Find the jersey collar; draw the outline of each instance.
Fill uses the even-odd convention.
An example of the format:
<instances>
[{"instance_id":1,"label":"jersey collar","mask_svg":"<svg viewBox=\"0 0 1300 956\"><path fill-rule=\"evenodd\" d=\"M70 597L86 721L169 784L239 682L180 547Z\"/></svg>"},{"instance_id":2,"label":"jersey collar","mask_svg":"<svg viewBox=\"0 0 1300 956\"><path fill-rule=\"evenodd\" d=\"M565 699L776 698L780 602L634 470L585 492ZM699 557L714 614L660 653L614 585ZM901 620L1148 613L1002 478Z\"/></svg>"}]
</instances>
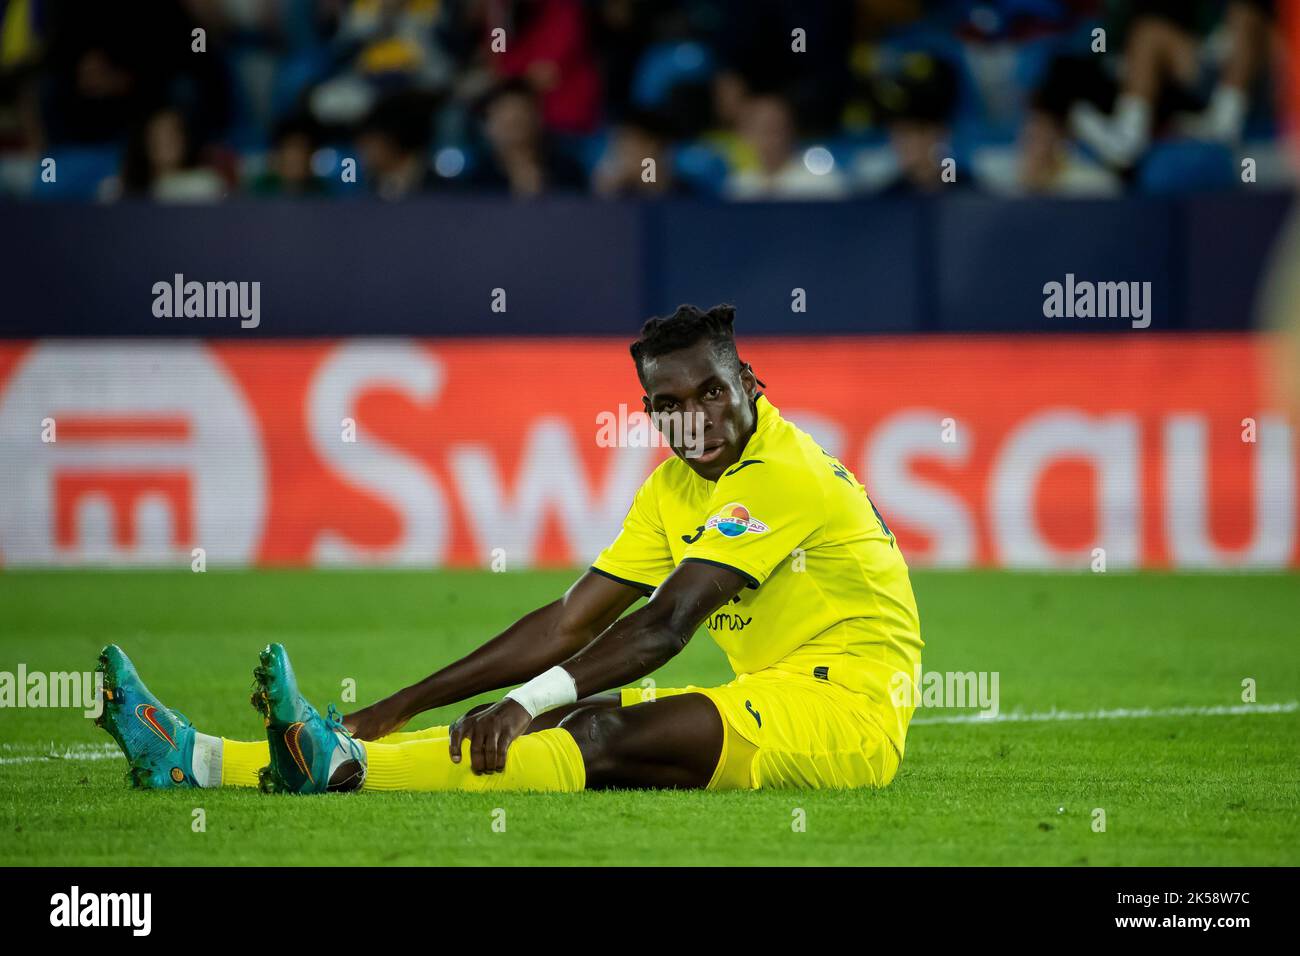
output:
<instances>
[{"instance_id":1,"label":"jersey collar","mask_svg":"<svg viewBox=\"0 0 1300 956\"><path fill-rule=\"evenodd\" d=\"M762 435L773 427L780 419L779 412L761 392L755 396L756 423L754 432L742 450L740 460L744 459L753 449ZM690 469L690 474L699 481L706 482L711 485L716 483L702 478Z\"/></svg>"},{"instance_id":2,"label":"jersey collar","mask_svg":"<svg viewBox=\"0 0 1300 956\"><path fill-rule=\"evenodd\" d=\"M755 430L742 450L741 457L742 461L764 434L769 431L780 418L778 410L769 401L761 391L756 396L755 401L756 419Z\"/></svg>"},{"instance_id":3,"label":"jersey collar","mask_svg":"<svg viewBox=\"0 0 1300 956\"><path fill-rule=\"evenodd\" d=\"M769 429L779 418L779 413L762 392L756 395L755 403L756 413L756 424L754 436L751 436L751 441L761 433Z\"/></svg>"}]
</instances>

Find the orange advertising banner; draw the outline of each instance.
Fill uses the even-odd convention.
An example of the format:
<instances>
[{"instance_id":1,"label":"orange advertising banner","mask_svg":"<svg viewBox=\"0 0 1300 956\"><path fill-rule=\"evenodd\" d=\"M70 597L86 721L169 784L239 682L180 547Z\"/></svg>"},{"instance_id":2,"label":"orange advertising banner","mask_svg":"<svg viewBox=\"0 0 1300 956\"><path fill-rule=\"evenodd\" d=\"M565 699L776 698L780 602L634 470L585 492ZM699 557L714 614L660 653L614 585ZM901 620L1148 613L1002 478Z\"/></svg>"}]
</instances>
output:
<instances>
[{"instance_id":1,"label":"orange advertising banner","mask_svg":"<svg viewBox=\"0 0 1300 956\"><path fill-rule=\"evenodd\" d=\"M664 455L640 415L640 389L624 342L604 339L419 340L359 339L302 342L46 341L0 344L0 562L6 565L190 565L198 551L213 565L543 566L584 564L616 534L636 487ZM851 468L866 485L914 566L1068 568L1200 567L1293 568L1299 561L1296 432L1268 387L1268 340L1250 335L1160 336L761 339L740 343L774 404Z\"/></svg>"}]
</instances>

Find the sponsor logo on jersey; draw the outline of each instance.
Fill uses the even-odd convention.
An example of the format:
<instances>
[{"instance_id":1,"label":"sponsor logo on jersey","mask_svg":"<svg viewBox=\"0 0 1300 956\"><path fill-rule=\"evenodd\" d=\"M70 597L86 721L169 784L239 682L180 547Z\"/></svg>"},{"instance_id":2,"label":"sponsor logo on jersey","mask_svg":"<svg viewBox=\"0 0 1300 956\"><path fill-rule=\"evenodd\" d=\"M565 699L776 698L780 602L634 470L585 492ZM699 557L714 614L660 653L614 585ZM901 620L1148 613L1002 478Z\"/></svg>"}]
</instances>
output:
<instances>
[{"instance_id":1,"label":"sponsor logo on jersey","mask_svg":"<svg viewBox=\"0 0 1300 956\"><path fill-rule=\"evenodd\" d=\"M768 526L752 516L746 507L738 503L730 503L722 507L717 514L709 518L705 529L717 529L723 536L736 537L749 533L762 533L769 530Z\"/></svg>"}]
</instances>

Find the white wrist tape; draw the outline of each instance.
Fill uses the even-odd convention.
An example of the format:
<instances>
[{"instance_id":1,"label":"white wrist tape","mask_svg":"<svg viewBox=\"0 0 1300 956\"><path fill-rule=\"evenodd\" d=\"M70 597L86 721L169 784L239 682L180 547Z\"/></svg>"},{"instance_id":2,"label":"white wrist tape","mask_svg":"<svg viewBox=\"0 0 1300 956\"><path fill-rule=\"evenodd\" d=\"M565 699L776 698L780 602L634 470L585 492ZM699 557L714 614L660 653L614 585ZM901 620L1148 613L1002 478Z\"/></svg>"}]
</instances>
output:
<instances>
[{"instance_id":1,"label":"white wrist tape","mask_svg":"<svg viewBox=\"0 0 1300 956\"><path fill-rule=\"evenodd\" d=\"M516 701L533 717L559 706L576 702L577 698L576 684L572 676L563 667L555 666L507 694L506 698Z\"/></svg>"}]
</instances>

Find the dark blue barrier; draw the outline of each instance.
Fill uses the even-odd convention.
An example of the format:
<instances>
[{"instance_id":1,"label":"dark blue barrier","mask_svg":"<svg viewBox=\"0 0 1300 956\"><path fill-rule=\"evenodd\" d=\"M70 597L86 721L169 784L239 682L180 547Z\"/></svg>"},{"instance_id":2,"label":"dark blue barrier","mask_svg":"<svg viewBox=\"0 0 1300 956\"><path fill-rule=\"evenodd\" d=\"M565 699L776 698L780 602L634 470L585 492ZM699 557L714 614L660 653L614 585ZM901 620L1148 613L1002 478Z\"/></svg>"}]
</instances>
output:
<instances>
[{"instance_id":1,"label":"dark blue barrier","mask_svg":"<svg viewBox=\"0 0 1300 956\"><path fill-rule=\"evenodd\" d=\"M1180 225L1184 236L1186 256L1182 263L1185 280L1184 319L1187 328L1202 330L1251 327L1255 315L1260 273L1269 263L1274 242L1284 223L1287 203L1258 198L1249 200L1220 196L1204 198L1183 207Z\"/></svg>"},{"instance_id":2,"label":"dark blue barrier","mask_svg":"<svg viewBox=\"0 0 1300 956\"><path fill-rule=\"evenodd\" d=\"M568 199L524 203L479 199L435 199L397 204L240 202L208 207L0 205L0 336L114 335L273 337L373 334L478 335L630 334L647 315L661 313L684 301L736 303L745 334L1116 331L1124 320L1044 317L1043 286L1052 281L1151 282L1154 329L1239 329L1251 326L1256 288L1289 201L1277 195L1083 202L952 199L935 202L887 200L825 204L605 203ZM241 329L239 319L154 316L154 285L179 275L199 282L260 282L259 325ZM803 290L806 312L792 311L795 289ZM494 311L494 291L504 290L505 311Z\"/></svg>"},{"instance_id":3,"label":"dark blue barrier","mask_svg":"<svg viewBox=\"0 0 1300 956\"><path fill-rule=\"evenodd\" d=\"M747 333L814 333L911 332L924 328L928 293L918 268L924 257L926 233L924 204L896 200L865 203L777 205L720 205L672 204L650 210L649 258L654 296L642 311L650 315L668 310L681 302L734 302ZM798 289L803 291L804 313L792 312Z\"/></svg>"},{"instance_id":4,"label":"dark blue barrier","mask_svg":"<svg viewBox=\"0 0 1300 956\"><path fill-rule=\"evenodd\" d=\"M1064 285L1072 274L1077 282L1150 282L1154 306L1151 328L1178 326L1181 315L1177 263L1182 250L1173 226L1178 206L1148 199L1119 202L996 202L981 200L954 200L936 205L937 312L943 329L950 331L1116 331L1126 326L1124 319L1044 316L1044 286L1052 281Z\"/></svg>"}]
</instances>

